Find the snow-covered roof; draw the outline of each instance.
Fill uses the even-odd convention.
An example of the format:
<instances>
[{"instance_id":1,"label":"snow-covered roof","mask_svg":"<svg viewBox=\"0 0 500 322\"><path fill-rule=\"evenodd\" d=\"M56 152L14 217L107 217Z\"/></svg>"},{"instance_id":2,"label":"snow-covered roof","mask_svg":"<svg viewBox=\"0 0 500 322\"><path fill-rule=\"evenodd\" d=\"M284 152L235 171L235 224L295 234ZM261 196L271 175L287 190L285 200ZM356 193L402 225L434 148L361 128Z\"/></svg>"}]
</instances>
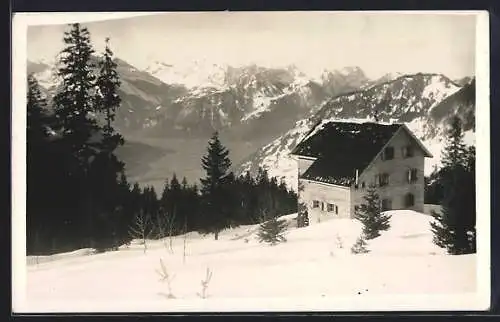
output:
<instances>
[{"instance_id":1,"label":"snow-covered roof","mask_svg":"<svg viewBox=\"0 0 500 322\"><path fill-rule=\"evenodd\" d=\"M292 154L304 157L318 158L300 178L347 186L353 185L357 169L360 173L366 168L395 134L399 130L403 128L411 134L408 128L402 124L384 124L369 122L339 122L334 121L330 122L317 124L320 129L313 128L311 132L314 135L308 135L292 152ZM425 150L426 157L430 154ZM421 142L417 143L421 146Z\"/></svg>"}]
</instances>

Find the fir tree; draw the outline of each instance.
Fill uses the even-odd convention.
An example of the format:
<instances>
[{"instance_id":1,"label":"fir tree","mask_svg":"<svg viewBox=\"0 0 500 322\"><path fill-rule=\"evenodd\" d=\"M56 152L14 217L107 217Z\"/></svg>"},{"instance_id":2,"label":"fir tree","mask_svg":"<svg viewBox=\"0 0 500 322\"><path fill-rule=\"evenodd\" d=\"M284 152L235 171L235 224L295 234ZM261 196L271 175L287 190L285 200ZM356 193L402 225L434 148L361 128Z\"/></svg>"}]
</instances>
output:
<instances>
[{"instance_id":1,"label":"fir tree","mask_svg":"<svg viewBox=\"0 0 500 322\"><path fill-rule=\"evenodd\" d=\"M185 226L185 231L191 231L199 229L201 226L199 215L200 217L200 207L201 201L198 186L195 184L187 188L186 203L187 207L186 207Z\"/></svg>"},{"instance_id":2,"label":"fir tree","mask_svg":"<svg viewBox=\"0 0 500 322\"><path fill-rule=\"evenodd\" d=\"M373 239L379 236L381 231L389 230L390 226L390 215L381 212L380 198L374 185L368 186L366 195L363 198L365 203L359 205L355 212L354 217L360 221L363 225L363 234L367 240Z\"/></svg>"},{"instance_id":3,"label":"fir tree","mask_svg":"<svg viewBox=\"0 0 500 322\"><path fill-rule=\"evenodd\" d=\"M475 150L472 148L468 150L463 142L463 137L461 121L458 117L454 117L451 121L451 126L447 134L447 142L443 152L443 166L440 177L443 187L443 199L441 203L441 213L432 212L435 221L431 223L431 227L434 237L434 243L440 247L446 249L449 254L464 254L476 252L475 229L476 214L475 209Z\"/></svg>"},{"instance_id":4,"label":"fir tree","mask_svg":"<svg viewBox=\"0 0 500 322\"><path fill-rule=\"evenodd\" d=\"M118 186L118 200L117 205L115 209L119 210L118 226L119 234L119 240L122 244L127 242L129 237L128 228L133 221L134 215L136 212L133 205L134 201L134 195L131 190L131 186L124 172L123 171L120 175Z\"/></svg>"},{"instance_id":5,"label":"fir tree","mask_svg":"<svg viewBox=\"0 0 500 322\"><path fill-rule=\"evenodd\" d=\"M57 74L62 81L59 91L55 95L53 101L59 126L62 133L74 155L85 168L89 159L96 153L89 145L89 140L93 133L98 127L95 118L90 114L95 112L94 100L95 80L91 58L94 50L90 42L90 34L87 28L81 26L77 23L71 25L71 30L64 33L64 39L65 46L60 55L59 66Z\"/></svg>"},{"instance_id":6,"label":"fir tree","mask_svg":"<svg viewBox=\"0 0 500 322\"><path fill-rule=\"evenodd\" d=\"M301 200L301 201L298 202L298 208L297 225L299 228L302 227L309 226L309 219L307 206L305 202ZM304 191L304 184L300 179L298 183L298 188L299 194Z\"/></svg>"},{"instance_id":7,"label":"fir tree","mask_svg":"<svg viewBox=\"0 0 500 322\"><path fill-rule=\"evenodd\" d=\"M459 166L465 166L467 157L467 149L463 141L464 135L462 129L462 123L459 117L456 116L451 119L449 127L447 131L446 144L444 150L442 154L442 159L443 169L452 170Z\"/></svg>"},{"instance_id":8,"label":"fir tree","mask_svg":"<svg viewBox=\"0 0 500 322\"><path fill-rule=\"evenodd\" d=\"M118 159L114 152L116 148L124 143L124 139L112 126L117 108L120 106L121 100L117 92L120 85L119 75L116 71L116 63L112 60L113 54L109 46L109 40L107 37L105 50L102 58L99 62L100 68L99 75L96 82L95 104L94 108L96 112L104 115L105 124L102 130L103 136L100 146L100 151L94 163L100 164L100 167L93 166L92 171L97 172L97 179L94 184L102 189L105 189L106 193L101 194L96 197L108 196L104 213L109 214L108 216L117 217L116 210L119 203L120 186L117 180L124 169L124 163ZM117 219L108 218L107 221L114 221Z\"/></svg>"},{"instance_id":9,"label":"fir tree","mask_svg":"<svg viewBox=\"0 0 500 322\"><path fill-rule=\"evenodd\" d=\"M269 220L265 221L259 226L258 237L259 241L267 243L273 245L286 241L285 234L287 228L287 224L285 220L281 219L277 219L277 217L273 216Z\"/></svg>"},{"instance_id":10,"label":"fir tree","mask_svg":"<svg viewBox=\"0 0 500 322\"><path fill-rule=\"evenodd\" d=\"M182 190L188 190L189 188L188 183L186 177L183 177L182 181L181 182Z\"/></svg>"},{"instance_id":11,"label":"fir tree","mask_svg":"<svg viewBox=\"0 0 500 322\"><path fill-rule=\"evenodd\" d=\"M222 144L219 139L217 131L215 132L210 141L207 149L207 153L202 159L202 166L206 173L205 178L200 179L202 185L201 190L203 201L204 225L208 232L214 233L215 240L217 240L219 232L227 226L229 222L228 214L223 212L225 208L224 203L228 201L224 197L224 186L223 188L224 179L231 165L231 162L228 156L229 152Z\"/></svg>"},{"instance_id":12,"label":"fir tree","mask_svg":"<svg viewBox=\"0 0 500 322\"><path fill-rule=\"evenodd\" d=\"M165 208L166 206L168 196L170 188L170 181L167 177L164 182L162 194L160 198L161 204L161 206Z\"/></svg>"},{"instance_id":13,"label":"fir tree","mask_svg":"<svg viewBox=\"0 0 500 322\"><path fill-rule=\"evenodd\" d=\"M68 214L61 220L65 223L64 231L70 234L70 238L76 240L84 238L88 241L83 246L92 246L92 237L95 226L95 217L98 212L92 191L92 184L89 175L91 164L95 159L99 151L92 139L98 128L94 113L95 78L91 58L94 51L90 42L90 34L87 29L77 23L70 25L70 30L64 33L63 39L65 46L60 53L57 74L61 80L58 90L53 99L56 121L55 128L59 133L60 138L57 143L57 148L62 159L59 171L61 176L66 178L62 180L61 193L59 198L67 202L69 207L63 210ZM79 194L71 194L72 189L78 189Z\"/></svg>"},{"instance_id":14,"label":"fir tree","mask_svg":"<svg viewBox=\"0 0 500 322\"><path fill-rule=\"evenodd\" d=\"M298 207L297 226L298 227L304 227L309 226L309 220L308 211L307 207L305 203L301 202Z\"/></svg>"},{"instance_id":15,"label":"fir tree","mask_svg":"<svg viewBox=\"0 0 500 322\"><path fill-rule=\"evenodd\" d=\"M368 253L369 251L367 248L367 244L364 236L363 235L359 237L358 237L355 244L351 247L351 253L356 254L361 254Z\"/></svg>"},{"instance_id":16,"label":"fir tree","mask_svg":"<svg viewBox=\"0 0 500 322\"><path fill-rule=\"evenodd\" d=\"M143 205L143 192L141 188L137 182L132 186L132 188L127 203L129 206L130 211L132 212L134 216L142 209Z\"/></svg>"},{"instance_id":17,"label":"fir tree","mask_svg":"<svg viewBox=\"0 0 500 322\"><path fill-rule=\"evenodd\" d=\"M51 202L51 194L46 187L46 183L50 178L50 172L55 169L45 169L44 165L49 164L53 162L50 157L50 150L49 135L47 131L47 126L49 122L49 118L46 108L47 103L41 92L38 82L34 76L30 73L27 80L27 156L27 244L28 254L32 251L40 251L42 247L42 238L41 234L43 227L51 227L47 223L44 213L49 211L48 206Z\"/></svg>"},{"instance_id":18,"label":"fir tree","mask_svg":"<svg viewBox=\"0 0 500 322\"><path fill-rule=\"evenodd\" d=\"M37 80L33 74L28 74L27 87L28 88L27 95L27 139L28 143L36 143L42 141L48 137L48 133L47 126L49 122L49 118L47 110L47 103L41 92L39 84Z\"/></svg>"},{"instance_id":19,"label":"fir tree","mask_svg":"<svg viewBox=\"0 0 500 322\"><path fill-rule=\"evenodd\" d=\"M156 215L159 209L160 205L156 192L153 186L148 186L143 189L142 198L142 208L146 215L153 217Z\"/></svg>"},{"instance_id":20,"label":"fir tree","mask_svg":"<svg viewBox=\"0 0 500 322\"><path fill-rule=\"evenodd\" d=\"M242 205L243 199L241 192L241 187L234 173L230 172L223 178L223 182L222 191L223 197L226 202L223 205L223 213L227 214L228 226L232 228L239 226L244 219L244 210Z\"/></svg>"},{"instance_id":21,"label":"fir tree","mask_svg":"<svg viewBox=\"0 0 500 322\"><path fill-rule=\"evenodd\" d=\"M177 178L176 174L174 173L169 185L169 189L164 204L167 214L169 218L169 222L171 225L171 233L175 233L179 231L182 226L184 213L183 205L184 201L182 187Z\"/></svg>"},{"instance_id":22,"label":"fir tree","mask_svg":"<svg viewBox=\"0 0 500 322\"><path fill-rule=\"evenodd\" d=\"M113 53L109 46L109 38L106 38L106 44L103 56L99 63L100 67L100 72L96 83L97 87L96 104L96 110L105 115L106 124L104 127L104 132L108 138L114 134L114 130L112 124L115 118L116 111L119 107L121 103L121 99L117 92L121 83L118 74L116 70L117 66L113 59Z\"/></svg>"}]
</instances>

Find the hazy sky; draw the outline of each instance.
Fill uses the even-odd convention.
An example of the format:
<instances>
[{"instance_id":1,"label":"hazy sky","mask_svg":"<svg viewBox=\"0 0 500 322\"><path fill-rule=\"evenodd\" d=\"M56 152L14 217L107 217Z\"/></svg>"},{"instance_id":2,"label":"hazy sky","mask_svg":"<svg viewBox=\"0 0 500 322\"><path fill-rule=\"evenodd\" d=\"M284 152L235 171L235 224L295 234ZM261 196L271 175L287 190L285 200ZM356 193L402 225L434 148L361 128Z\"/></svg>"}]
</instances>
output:
<instances>
[{"instance_id":1,"label":"hazy sky","mask_svg":"<svg viewBox=\"0 0 500 322\"><path fill-rule=\"evenodd\" d=\"M85 23L91 33L92 41L97 50L101 50L105 37L111 37L111 46L117 56L140 68L145 68L151 61L158 60L172 64L181 64L195 60L236 65L254 63L266 66L278 67L293 64L307 72L314 73L325 68L333 69L348 66L359 66L372 78L391 72L414 73L419 72L442 73L452 78L474 75L475 58L475 14L421 14L340 12L211 12L199 13L167 13L149 16ZM31 26L28 30L28 59L35 60L53 58L62 47L62 34L67 25Z\"/></svg>"}]
</instances>

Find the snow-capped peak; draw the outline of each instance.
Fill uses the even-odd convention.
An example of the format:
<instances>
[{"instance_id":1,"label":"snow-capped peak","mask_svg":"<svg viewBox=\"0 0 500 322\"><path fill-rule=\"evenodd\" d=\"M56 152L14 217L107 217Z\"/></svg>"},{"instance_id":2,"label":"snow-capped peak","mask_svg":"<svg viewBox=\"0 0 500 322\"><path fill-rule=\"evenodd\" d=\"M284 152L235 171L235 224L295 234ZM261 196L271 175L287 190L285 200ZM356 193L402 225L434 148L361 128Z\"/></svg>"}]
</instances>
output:
<instances>
[{"instance_id":1,"label":"snow-capped peak","mask_svg":"<svg viewBox=\"0 0 500 322\"><path fill-rule=\"evenodd\" d=\"M219 88L225 86L225 82L227 67L219 64L210 63L203 61L196 60L191 62L171 64L166 62L156 61L144 69L144 71L149 73L167 84L178 84L183 85L189 88L204 87L215 87Z\"/></svg>"}]
</instances>

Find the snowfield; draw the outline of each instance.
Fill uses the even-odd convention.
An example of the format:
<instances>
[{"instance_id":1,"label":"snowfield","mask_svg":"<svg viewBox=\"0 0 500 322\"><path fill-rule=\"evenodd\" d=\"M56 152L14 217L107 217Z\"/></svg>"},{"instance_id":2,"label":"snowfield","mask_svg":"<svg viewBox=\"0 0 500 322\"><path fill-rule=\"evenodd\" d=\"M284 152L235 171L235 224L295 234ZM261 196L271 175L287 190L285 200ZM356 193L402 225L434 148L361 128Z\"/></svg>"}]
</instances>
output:
<instances>
[{"instance_id":1,"label":"snowfield","mask_svg":"<svg viewBox=\"0 0 500 322\"><path fill-rule=\"evenodd\" d=\"M318 221L312 213L309 227L295 228L295 214L282 217L289 222L286 243L270 246L257 242L257 225L224 230L216 242L212 235L204 236L194 233L172 238L172 251L169 247L170 240L149 241L146 253L137 241L116 251L98 254L93 254L86 250L40 258L28 257L26 300L21 311L32 312L100 312L135 311L150 312L197 311L324 310L328 311L357 310L474 309L477 305L474 295L476 291L476 255L450 256L434 245L429 227L430 216L412 211L392 211L391 229L378 238L368 242L369 254L351 255L350 248L361 232L361 224L355 220L334 218ZM171 290L176 299L167 298L169 283L159 281L160 258L165 264L168 272L172 277ZM208 297L204 299L198 297L208 268L213 274L207 289ZM182 256L185 242L186 257Z\"/></svg>"}]
</instances>

